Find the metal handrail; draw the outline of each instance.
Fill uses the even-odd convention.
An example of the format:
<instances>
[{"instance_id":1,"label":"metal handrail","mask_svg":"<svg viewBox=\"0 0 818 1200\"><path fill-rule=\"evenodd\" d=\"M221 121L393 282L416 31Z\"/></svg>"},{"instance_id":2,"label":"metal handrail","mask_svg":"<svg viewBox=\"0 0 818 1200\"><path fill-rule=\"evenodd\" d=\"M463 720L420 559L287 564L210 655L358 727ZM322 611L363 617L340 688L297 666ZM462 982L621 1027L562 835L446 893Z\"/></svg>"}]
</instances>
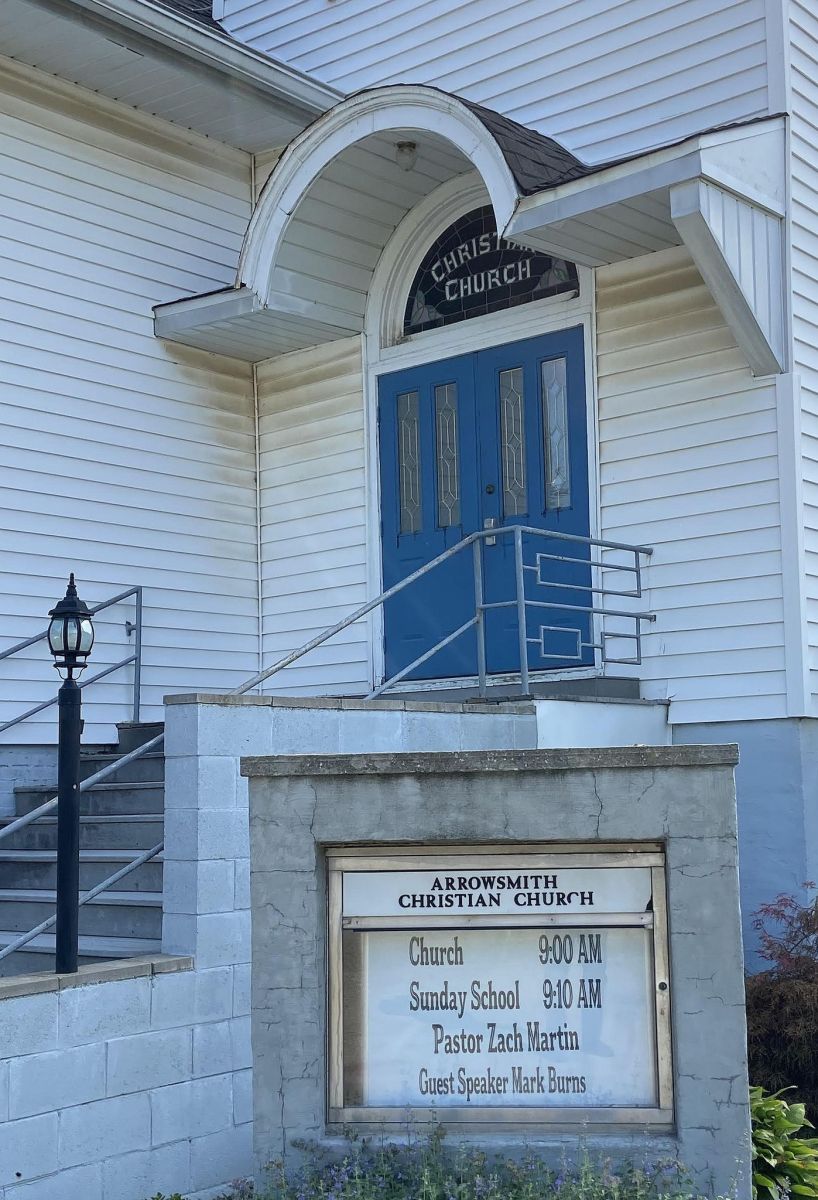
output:
<instances>
[{"instance_id":1,"label":"metal handrail","mask_svg":"<svg viewBox=\"0 0 818 1200\"><path fill-rule=\"evenodd\" d=\"M79 898L79 906L87 904L102 892L160 853L165 846L161 843L144 852L113 874L93 887L90 891ZM57 916L54 914L29 931L21 935L2 949L0 953L0 961L32 940L56 924Z\"/></svg>"},{"instance_id":2,"label":"metal handrail","mask_svg":"<svg viewBox=\"0 0 818 1200\"><path fill-rule=\"evenodd\" d=\"M138 723L140 710L142 631L142 585L136 585L88 609L92 616L130 597L135 596L135 618L133 622L126 621L127 636L135 635L134 649L133 653L81 682L78 687L84 688L127 665L134 664L132 720ZM57 695L0 725L0 734L57 703ZM47 638L47 629L0 652L0 661Z\"/></svg>"},{"instance_id":3,"label":"metal handrail","mask_svg":"<svg viewBox=\"0 0 818 1200\"><path fill-rule=\"evenodd\" d=\"M612 637L636 642L636 651L631 659L615 659L606 655L606 634L603 629L600 642L581 643L585 647L600 650L603 660L638 665L641 661L641 621L656 621L654 613L602 608L594 603L583 606L555 601L526 600L524 585L525 571L536 572L538 584L549 587L636 599L642 598L642 556L648 558L654 553L652 548L517 525L475 531L311 640L230 691L228 695L242 695L301 658L347 628L452 557L473 546L475 615L408 665L373 689L367 698L378 697L470 629L477 628L478 678L481 696L486 694L485 612L495 609L515 606L518 614L521 690L524 696L530 695L527 647L529 640L526 630L526 610L529 606L632 619L635 623L635 634L615 633ZM510 535L514 537L516 594L513 600L485 602L482 587L483 552L486 540ZM625 572L636 576L632 590L609 589L592 584L565 584L541 579L540 563L545 560L579 564L591 570ZM538 552L535 566L523 561L523 534L579 544L589 549L588 559ZM85 791L109 775L165 742L163 732L81 782L79 791ZM164 849L162 842L96 886L78 901L83 905ZM0 830L0 840L52 811L58 801L54 798ZM634 555L633 565L595 561L589 556L593 547L630 553ZM56 923L56 914L0 951L0 960ZM141 588L134 588L94 608L92 613L138 592L138 637L141 637ZM45 632L0 655L4 657L47 636Z\"/></svg>"},{"instance_id":4,"label":"metal handrail","mask_svg":"<svg viewBox=\"0 0 818 1200\"><path fill-rule=\"evenodd\" d=\"M601 642L587 645L601 651L604 661L635 665L641 663L641 621L655 621L655 614L558 604L554 602L525 600L522 571L539 571L539 567L522 563L522 535L531 535L543 538L581 544L589 549L614 550L634 554L633 565L538 553L538 558L581 564L595 570L628 572L635 575L635 588L630 591L612 591L594 586L546 582L544 586L638 599L642 597L641 556L650 558L654 548L517 525L475 531L320 634L230 691L228 695L242 695L287 667L330 639L469 546L474 546L475 617L441 640L397 674L379 685L368 694L367 699L376 698L469 629L478 626L478 678L481 696L486 694L484 615L487 608L517 606L521 645L521 682L523 695L530 695L526 650L524 613L527 606L569 609L607 616L627 617L635 621L636 634L615 634L623 640L635 639L636 654L631 659L615 659L606 655L604 634ZM515 538L515 563L516 599L486 606L482 596L482 554L485 540L511 535Z\"/></svg>"}]
</instances>

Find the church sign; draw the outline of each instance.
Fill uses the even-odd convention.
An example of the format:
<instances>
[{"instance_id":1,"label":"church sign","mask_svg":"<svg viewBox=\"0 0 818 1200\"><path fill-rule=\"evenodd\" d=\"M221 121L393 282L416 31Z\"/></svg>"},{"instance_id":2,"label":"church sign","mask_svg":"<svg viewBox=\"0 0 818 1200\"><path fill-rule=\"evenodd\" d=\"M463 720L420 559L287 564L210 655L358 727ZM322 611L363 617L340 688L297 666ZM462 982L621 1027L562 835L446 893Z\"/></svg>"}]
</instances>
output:
<instances>
[{"instance_id":1,"label":"church sign","mask_svg":"<svg viewBox=\"0 0 818 1200\"><path fill-rule=\"evenodd\" d=\"M491 853L374 857L341 851L330 855L330 1121L405 1122L407 1110L437 1112L454 1123L667 1123L671 1118L669 999L662 854L655 848L627 852Z\"/></svg>"},{"instance_id":2,"label":"church sign","mask_svg":"<svg viewBox=\"0 0 818 1200\"><path fill-rule=\"evenodd\" d=\"M505 238L498 232L492 207L486 206L462 216L444 231L426 254L415 276L407 302L404 321L404 334L408 335L473 317L503 310L532 301L563 294L577 294L579 286L575 264L528 249Z\"/></svg>"}]
</instances>

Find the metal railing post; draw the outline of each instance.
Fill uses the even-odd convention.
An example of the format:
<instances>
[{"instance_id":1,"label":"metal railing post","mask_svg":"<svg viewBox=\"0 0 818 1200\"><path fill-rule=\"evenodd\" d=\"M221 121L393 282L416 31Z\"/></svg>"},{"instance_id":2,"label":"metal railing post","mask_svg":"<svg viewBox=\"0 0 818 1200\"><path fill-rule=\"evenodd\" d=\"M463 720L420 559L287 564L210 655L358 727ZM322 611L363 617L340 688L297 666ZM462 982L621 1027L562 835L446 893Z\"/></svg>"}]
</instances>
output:
<instances>
[{"instance_id":1,"label":"metal railing post","mask_svg":"<svg viewBox=\"0 0 818 1200\"><path fill-rule=\"evenodd\" d=\"M83 688L130 664L135 663L134 684L133 719L138 722L140 710L142 632L142 587L138 585L129 588L108 599L90 607L89 613L93 616L133 596L136 598L135 622L126 620L126 631L129 639L132 633L136 633L135 652L91 676L86 677L79 686ZM0 724L0 734L59 702L56 694L51 698L36 705L15 717ZM43 631L0 652L0 661L47 639L48 629Z\"/></svg>"},{"instance_id":2,"label":"metal railing post","mask_svg":"<svg viewBox=\"0 0 818 1200\"><path fill-rule=\"evenodd\" d=\"M528 664L525 591L522 539L522 530L521 526L515 526L514 534L515 572L516 586L516 597L520 662L521 692L523 696L530 696L530 690Z\"/></svg>"},{"instance_id":3,"label":"metal railing post","mask_svg":"<svg viewBox=\"0 0 818 1200\"><path fill-rule=\"evenodd\" d=\"M58 794L57 817L56 964L56 973L76 973L78 966L80 791L81 692L75 681L69 678L64 681L59 692Z\"/></svg>"},{"instance_id":4,"label":"metal railing post","mask_svg":"<svg viewBox=\"0 0 818 1200\"><path fill-rule=\"evenodd\" d=\"M473 544L474 585L477 649L478 678L479 694L481 698L485 698L487 693L486 662L485 623L482 560L482 541L478 539Z\"/></svg>"},{"instance_id":5,"label":"metal railing post","mask_svg":"<svg viewBox=\"0 0 818 1200\"><path fill-rule=\"evenodd\" d=\"M133 706L133 722L138 724L140 717L141 669L142 639L142 618L143 614L142 607L142 587L138 586L136 590L135 603L135 632L134 655Z\"/></svg>"}]
</instances>

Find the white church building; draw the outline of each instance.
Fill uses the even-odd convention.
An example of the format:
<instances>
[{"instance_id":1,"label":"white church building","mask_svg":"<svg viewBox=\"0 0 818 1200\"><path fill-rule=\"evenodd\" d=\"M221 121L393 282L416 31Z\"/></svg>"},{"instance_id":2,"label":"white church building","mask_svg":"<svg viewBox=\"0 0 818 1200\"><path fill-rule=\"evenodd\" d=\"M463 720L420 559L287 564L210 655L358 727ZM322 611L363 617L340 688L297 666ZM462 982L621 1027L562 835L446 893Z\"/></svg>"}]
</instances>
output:
<instances>
[{"instance_id":1,"label":"white church building","mask_svg":"<svg viewBox=\"0 0 818 1200\"><path fill-rule=\"evenodd\" d=\"M0 953L53 911L53 813L2 839L3 830L54 793L56 676L41 634L72 570L82 599L100 608L84 694L85 740L95 768L159 735L169 708L257 715L267 695L292 719L269 749L240 734L230 754L345 750L624 746L737 742L740 862L748 949L757 905L818 877L818 18L805 0L513 0L387 0L128 0L6 0L0 11L0 373ZM178 821L164 827L165 900L159 854L88 909L80 946L86 963L152 953L201 954L192 911L168 885ZM146 768L89 792L83 873L89 887L162 839L161 781ZM241 1174L248 1116L239 1114L250 1062L232 1059L218 1076L232 1079L231 1160ZM13 976L47 969L53 930L0 959ZM246 851L223 850L233 888L224 908L246 920ZM193 1155L179 1190L203 1196L216 1183ZM174 1190L140 1142L141 1185ZM231 976L235 997L247 955L208 963ZM239 1030L247 1014L239 1002L215 1022ZM87 1169L81 1151L40 1172ZM217 705L216 695L245 692L247 708ZM0 1176L0 1197L19 1200L15 1178ZM222 1135L210 1128L178 1135L180 1144ZM7 1126L44 1118L21 1106ZM104 1175L99 1196L127 1200Z\"/></svg>"}]
</instances>

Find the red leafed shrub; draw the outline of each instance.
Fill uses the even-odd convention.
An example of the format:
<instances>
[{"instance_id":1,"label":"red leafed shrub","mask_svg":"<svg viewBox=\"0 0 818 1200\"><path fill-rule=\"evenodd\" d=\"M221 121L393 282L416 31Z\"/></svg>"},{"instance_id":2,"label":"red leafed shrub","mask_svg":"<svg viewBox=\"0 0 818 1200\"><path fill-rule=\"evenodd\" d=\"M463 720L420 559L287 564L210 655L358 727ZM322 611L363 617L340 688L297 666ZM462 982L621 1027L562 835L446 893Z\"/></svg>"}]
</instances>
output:
<instances>
[{"instance_id":1,"label":"red leafed shrub","mask_svg":"<svg viewBox=\"0 0 818 1200\"><path fill-rule=\"evenodd\" d=\"M791 895L781 894L772 902L760 906L752 924L759 933L759 956L772 963L770 971L779 977L807 979L818 978L818 894L810 903L804 904ZM806 891L816 891L816 884L810 881L803 885Z\"/></svg>"},{"instance_id":2,"label":"red leafed shrub","mask_svg":"<svg viewBox=\"0 0 818 1200\"><path fill-rule=\"evenodd\" d=\"M751 1083L773 1092L789 1085L795 1086L810 1115L818 1117L818 897L814 882L803 885L810 898L805 903L790 895L780 895L773 901L760 907L754 921L760 943L759 955L772 965L766 970L746 979L749 1066Z\"/></svg>"}]
</instances>

